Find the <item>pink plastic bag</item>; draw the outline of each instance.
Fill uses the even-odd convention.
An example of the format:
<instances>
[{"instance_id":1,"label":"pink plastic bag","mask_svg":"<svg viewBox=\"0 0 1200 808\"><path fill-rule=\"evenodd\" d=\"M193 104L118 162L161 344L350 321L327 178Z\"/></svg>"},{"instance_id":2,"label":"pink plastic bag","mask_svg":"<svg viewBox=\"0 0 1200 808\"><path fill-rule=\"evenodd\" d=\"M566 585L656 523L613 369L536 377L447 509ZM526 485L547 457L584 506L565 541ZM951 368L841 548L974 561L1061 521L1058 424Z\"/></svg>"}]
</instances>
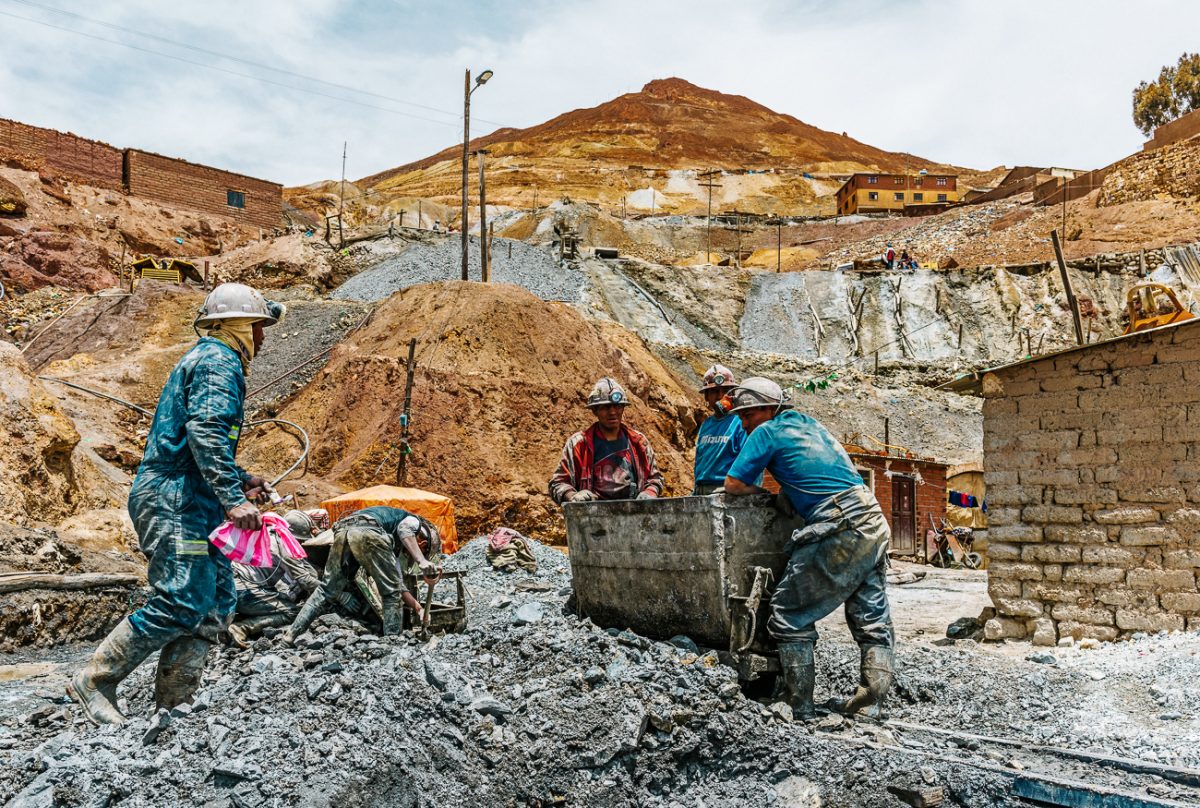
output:
<instances>
[{"instance_id":1,"label":"pink plastic bag","mask_svg":"<svg viewBox=\"0 0 1200 808\"><path fill-rule=\"evenodd\" d=\"M262 528L256 531L237 528L228 520L210 534L209 539L221 553L234 562L256 567L266 567L273 566L271 551L271 532L278 537L285 552L294 558L306 558L306 553L291 533L286 520L277 514L269 512L262 514Z\"/></svg>"}]
</instances>

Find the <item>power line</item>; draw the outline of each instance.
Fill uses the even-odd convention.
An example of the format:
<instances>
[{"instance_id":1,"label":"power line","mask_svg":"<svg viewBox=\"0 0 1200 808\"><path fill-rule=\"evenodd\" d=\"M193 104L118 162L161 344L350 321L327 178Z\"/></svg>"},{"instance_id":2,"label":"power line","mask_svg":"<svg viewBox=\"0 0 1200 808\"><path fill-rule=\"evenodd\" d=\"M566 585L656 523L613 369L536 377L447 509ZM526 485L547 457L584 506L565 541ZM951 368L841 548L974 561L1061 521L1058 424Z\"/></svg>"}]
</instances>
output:
<instances>
[{"instance_id":1,"label":"power line","mask_svg":"<svg viewBox=\"0 0 1200 808\"><path fill-rule=\"evenodd\" d=\"M249 60L236 56L119 25L28 0L9 0L30 7L34 7L111 29L155 40L167 44L214 56L236 62L317 83L343 90L451 116L456 119L462 116L459 112L446 110L333 82L323 79L298 73L268 64ZM500 126L507 126L501 123L480 118L476 120Z\"/></svg>"},{"instance_id":2,"label":"power line","mask_svg":"<svg viewBox=\"0 0 1200 808\"><path fill-rule=\"evenodd\" d=\"M0 15L40 25L95 40L120 46L144 53L174 60L202 68L257 81L270 85L286 89L303 92L341 102L387 112L409 118L458 129L458 123L430 118L349 98L277 81L247 73L237 71L120 41L91 34L37 19L14 14L10 12L0 11ZM310 78L297 74L290 74L302 79Z\"/></svg>"}]
</instances>

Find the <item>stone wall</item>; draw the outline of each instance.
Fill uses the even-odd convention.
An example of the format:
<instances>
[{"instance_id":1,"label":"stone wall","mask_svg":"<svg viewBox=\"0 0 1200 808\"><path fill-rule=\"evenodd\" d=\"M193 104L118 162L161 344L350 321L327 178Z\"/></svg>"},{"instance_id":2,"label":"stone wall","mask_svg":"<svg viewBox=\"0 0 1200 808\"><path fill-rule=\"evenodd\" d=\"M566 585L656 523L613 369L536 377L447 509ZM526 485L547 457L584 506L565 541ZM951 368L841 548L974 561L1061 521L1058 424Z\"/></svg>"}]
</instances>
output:
<instances>
[{"instance_id":1,"label":"stone wall","mask_svg":"<svg viewBox=\"0 0 1200 808\"><path fill-rule=\"evenodd\" d=\"M136 149L127 149L126 154L128 192L133 195L194 209L236 220L248 225L267 228L279 227L282 222L282 185ZM229 191L243 192L245 207L237 208L227 204Z\"/></svg>"},{"instance_id":2,"label":"stone wall","mask_svg":"<svg viewBox=\"0 0 1200 808\"><path fill-rule=\"evenodd\" d=\"M1184 199L1200 197L1200 139L1191 139L1162 148L1137 154L1118 163L1104 180L1098 204L1103 207L1167 197Z\"/></svg>"},{"instance_id":3,"label":"stone wall","mask_svg":"<svg viewBox=\"0 0 1200 808\"><path fill-rule=\"evenodd\" d=\"M107 144L54 130L31 126L15 121L0 118L0 159L11 160L28 169L48 169L70 180L94 186L118 190L123 189L123 155L121 151Z\"/></svg>"},{"instance_id":4,"label":"stone wall","mask_svg":"<svg viewBox=\"0 0 1200 808\"><path fill-rule=\"evenodd\" d=\"M989 591L998 615L985 626L988 639L1033 637L1035 643L1052 644L1062 637L1110 639L1140 631L1200 629L1200 594L1196 588L1200 562L1200 320L1001 368L984 376L984 462L989 511Z\"/></svg>"}]
</instances>

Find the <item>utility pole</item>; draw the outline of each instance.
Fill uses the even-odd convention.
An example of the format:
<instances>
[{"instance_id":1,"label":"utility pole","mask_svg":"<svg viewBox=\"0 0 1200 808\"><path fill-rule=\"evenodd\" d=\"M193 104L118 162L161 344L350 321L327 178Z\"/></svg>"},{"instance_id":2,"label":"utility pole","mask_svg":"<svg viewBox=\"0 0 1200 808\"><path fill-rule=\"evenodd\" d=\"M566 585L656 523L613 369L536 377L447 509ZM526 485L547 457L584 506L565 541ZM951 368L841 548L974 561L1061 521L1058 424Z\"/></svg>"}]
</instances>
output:
<instances>
[{"instance_id":1,"label":"utility pole","mask_svg":"<svg viewBox=\"0 0 1200 808\"><path fill-rule=\"evenodd\" d=\"M712 169L698 175L706 181L700 183L700 186L708 188L708 194L706 224L706 263L711 263L711 221L712 199L712 192L714 188L718 188L722 186L714 182L713 178L721 173L719 170Z\"/></svg>"},{"instance_id":2,"label":"utility pole","mask_svg":"<svg viewBox=\"0 0 1200 808\"><path fill-rule=\"evenodd\" d=\"M489 249L486 210L485 163L486 150L482 149L475 152L479 167L480 197L480 227L481 257L481 280L485 282L489 281Z\"/></svg>"},{"instance_id":3,"label":"utility pole","mask_svg":"<svg viewBox=\"0 0 1200 808\"><path fill-rule=\"evenodd\" d=\"M777 273L781 273L781 238L782 218L776 218L777 236Z\"/></svg>"},{"instance_id":4,"label":"utility pole","mask_svg":"<svg viewBox=\"0 0 1200 808\"><path fill-rule=\"evenodd\" d=\"M341 182L339 197L339 209L338 213L339 231L339 248L344 246L343 214L344 210L345 188L345 172L347 149L348 142L344 140Z\"/></svg>"},{"instance_id":5,"label":"utility pole","mask_svg":"<svg viewBox=\"0 0 1200 808\"><path fill-rule=\"evenodd\" d=\"M538 209L538 191L536 185L534 188L534 199L533 212L536 216Z\"/></svg>"},{"instance_id":6,"label":"utility pole","mask_svg":"<svg viewBox=\"0 0 1200 808\"><path fill-rule=\"evenodd\" d=\"M737 268L741 269L741 235L742 231L741 226L741 216L740 212L734 211L735 217L735 221L736 241L737 245L736 252L736 264Z\"/></svg>"},{"instance_id":7,"label":"utility pole","mask_svg":"<svg viewBox=\"0 0 1200 808\"><path fill-rule=\"evenodd\" d=\"M1065 262L1058 233L1052 230L1051 236L1057 262L1066 297L1072 314L1074 328L1078 345L1086 344L1082 327L1079 303L1074 293Z\"/></svg>"},{"instance_id":8,"label":"utility pole","mask_svg":"<svg viewBox=\"0 0 1200 808\"><path fill-rule=\"evenodd\" d=\"M470 98L473 92L493 77L493 70L484 69L476 78L472 87L471 72L468 68L465 72L464 91L463 140L462 156L461 241L461 278L464 282L469 279L468 266L468 204L469 128ZM481 238L485 235L485 231L481 229Z\"/></svg>"},{"instance_id":9,"label":"utility pole","mask_svg":"<svg viewBox=\"0 0 1200 808\"><path fill-rule=\"evenodd\" d=\"M468 172L469 156L468 152L469 132L469 118L471 87L471 72L468 68L465 73L464 92L464 112L462 158L461 229L461 280L465 281L469 279L468 264Z\"/></svg>"},{"instance_id":10,"label":"utility pole","mask_svg":"<svg viewBox=\"0 0 1200 808\"><path fill-rule=\"evenodd\" d=\"M423 212L422 205L422 200L418 199L418 217L416 225L417 229L422 229Z\"/></svg>"}]
</instances>

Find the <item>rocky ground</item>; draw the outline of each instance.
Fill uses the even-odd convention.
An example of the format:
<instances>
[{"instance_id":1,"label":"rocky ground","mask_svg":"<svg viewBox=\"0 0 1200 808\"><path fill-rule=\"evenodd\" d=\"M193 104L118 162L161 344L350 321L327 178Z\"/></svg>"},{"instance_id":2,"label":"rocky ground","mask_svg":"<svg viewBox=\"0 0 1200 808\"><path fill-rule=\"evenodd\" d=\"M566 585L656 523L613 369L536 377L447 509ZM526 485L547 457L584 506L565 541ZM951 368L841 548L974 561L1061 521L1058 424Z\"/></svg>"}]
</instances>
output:
<instances>
[{"instance_id":1,"label":"rocky ground","mask_svg":"<svg viewBox=\"0 0 1200 808\"><path fill-rule=\"evenodd\" d=\"M1166 764L1195 765L1194 682L1200 636L1149 637L1094 649L1059 649L1052 664L977 649L969 639L942 648L902 629L901 674L888 725L848 722L831 715L810 726L789 723L786 710L745 698L730 671L682 638L666 643L595 625L564 610L571 579L565 554L534 544L538 573L495 573L486 564L481 539L454 555L449 566L467 571L470 623L465 633L420 640L411 635L379 639L364 628L329 615L292 650L267 637L247 651L218 651L194 706L152 715L152 666L143 666L120 692L134 719L122 728L92 729L51 685L62 681L36 668L23 671L43 677L2 688L0 795L14 806L87 805L155 806L178 802L209 805L449 806L469 803L531 805L793 806L895 804L885 787L941 785L954 805L1017 805L1010 793L1012 777L1042 762L1023 749L983 755L971 742L908 728L919 725L1116 752ZM818 699L847 691L856 677L856 654L834 616L819 647ZM930 599L893 588L897 610ZM1137 722L1131 717L1146 701L1161 704ZM1188 796L1168 781L1159 796Z\"/></svg>"}]
</instances>

